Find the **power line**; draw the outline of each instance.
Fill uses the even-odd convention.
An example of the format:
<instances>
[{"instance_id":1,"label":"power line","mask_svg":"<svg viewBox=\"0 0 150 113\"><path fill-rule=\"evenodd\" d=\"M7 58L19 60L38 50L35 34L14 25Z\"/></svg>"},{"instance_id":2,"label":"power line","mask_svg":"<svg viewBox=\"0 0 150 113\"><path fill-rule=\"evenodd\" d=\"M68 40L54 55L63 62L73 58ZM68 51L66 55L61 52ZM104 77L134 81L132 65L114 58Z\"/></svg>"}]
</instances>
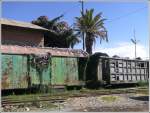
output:
<instances>
[{"instance_id":1,"label":"power line","mask_svg":"<svg viewBox=\"0 0 150 113\"><path fill-rule=\"evenodd\" d=\"M75 8L77 4L75 4L75 5L68 9L64 11L62 12L64 13L60 13L64 16L70 11L74 8ZM69 26L72 27L74 25L72 24ZM63 18L63 17L62 16L62 18Z\"/></svg>"},{"instance_id":2,"label":"power line","mask_svg":"<svg viewBox=\"0 0 150 113\"><path fill-rule=\"evenodd\" d=\"M106 22L109 23L113 22L117 20L119 20L123 18L127 18L126 17L139 12L148 7L142 7L142 8L134 10L135 11L130 12L125 15L123 15L119 17L114 18L109 21Z\"/></svg>"},{"instance_id":3,"label":"power line","mask_svg":"<svg viewBox=\"0 0 150 113\"><path fill-rule=\"evenodd\" d=\"M75 5L68 9L64 11L63 10L63 15L65 15L70 11L78 5L76 3Z\"/></svg>"}]
</instances>

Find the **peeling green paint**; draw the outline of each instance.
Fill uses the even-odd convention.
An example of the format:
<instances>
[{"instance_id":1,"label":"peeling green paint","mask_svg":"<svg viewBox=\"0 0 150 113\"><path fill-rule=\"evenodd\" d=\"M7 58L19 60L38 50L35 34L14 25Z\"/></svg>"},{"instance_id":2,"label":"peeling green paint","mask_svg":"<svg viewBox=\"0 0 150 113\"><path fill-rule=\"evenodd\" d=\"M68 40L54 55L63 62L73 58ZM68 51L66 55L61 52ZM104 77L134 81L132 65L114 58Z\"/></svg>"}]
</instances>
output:
<instances>
[{"instance_id":1,"label":"peeling green paint","mask_svg":"<svg viewBox=\"0 0 150 113\"><path fill-rule=\"evenodd\" d=\"M49 59L49 63L48 68L43 70L41 73L40 78L39 75L38 70L31 65L31 62L32 56L28 55L24 55L20 54L17 55L13 54L2 54L2 89L7 89L26 88L30 88L28 87L36 86L40 84L40 79L42 79L42 85L48 85L46 86L57 85L65 85L63 86L70 85L78 85L78 58L74 57L58 57L54 56L50 58Z\"/></svg>"},{"instance_id":2,"label":"peeling green paint","mask_svg":"<svg viewBox=\"0 0 150 113\"><path fill-rule=\"evenodd\" d=\"M78 81L78 69L77 58L72 58L68 57L70 58L64 57L52 57L52 84L55 85L77 85Z\"/></svg>"},{"instance_id":3,"label":"peeling green paint","mask_svg":"<svg viewBox=\"0 0 150 113\"><path fill-rule=\"evenodd\" d=\"M27 66L27 57L22 55L2 55L2 89L7 89L22 88L26 88L27 86L26 78Z\"/></svg>"}]
</instances>

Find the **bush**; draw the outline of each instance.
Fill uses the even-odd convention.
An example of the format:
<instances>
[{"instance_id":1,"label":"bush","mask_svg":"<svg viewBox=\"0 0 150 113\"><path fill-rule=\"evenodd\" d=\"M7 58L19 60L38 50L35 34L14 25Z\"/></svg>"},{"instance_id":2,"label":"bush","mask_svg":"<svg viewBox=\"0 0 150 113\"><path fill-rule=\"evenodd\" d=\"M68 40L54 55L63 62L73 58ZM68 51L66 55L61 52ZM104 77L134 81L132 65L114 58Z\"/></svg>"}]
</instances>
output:
<instances>
[{"instance_id":1,"label":"bush","mask_svg":"<svg viewBox=\"0 0 150 113\"><path fill-rule=\"evenodd\" d=\"M137 84L137 86L149 86L149 82L145 81L139 81Z\"/></svg>"},{"instance_id":2,"label":"bush","mask_svg":"<svg viewBox=\"0 0 150 113\"><path fill-rule=\"evenodd\" d=\"M103 85L102 81L98 81L97 72L97 68L99 64L99 60L101 56L105 57L109 57L106 53L102 53L98 52L90 56L87 62L86 73L86 84L88 88L94 88L95 89L102 85Z\"/></svg>"}]
</instances>

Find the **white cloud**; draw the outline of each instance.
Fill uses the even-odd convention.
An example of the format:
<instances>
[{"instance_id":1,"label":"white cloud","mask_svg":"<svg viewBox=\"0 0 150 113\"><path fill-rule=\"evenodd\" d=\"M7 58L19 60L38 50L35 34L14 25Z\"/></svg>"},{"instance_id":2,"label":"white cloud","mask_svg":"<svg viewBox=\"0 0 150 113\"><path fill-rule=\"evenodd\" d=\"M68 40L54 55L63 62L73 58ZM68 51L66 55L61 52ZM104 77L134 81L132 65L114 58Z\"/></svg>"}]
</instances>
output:
<instances>
[{"instance_id":1,"label":"white cloud","mask_svg":"<svg viewBox=\"0 0 150 113\"><path fill-rule=\"evenodd\" d=\"M121 57L127 57L134 58L135 56L135 49L133 44L129 42L123 42L116 44L116 45L115 47L105 48L104 47L100 48L96 48L93 52L102 52L106 53L110 56L117 55ZM141 44L137 44L137 57L141 57L143 59L148 58L149 54L148 49L149 48Z\"/></svg>"}]
</instances>

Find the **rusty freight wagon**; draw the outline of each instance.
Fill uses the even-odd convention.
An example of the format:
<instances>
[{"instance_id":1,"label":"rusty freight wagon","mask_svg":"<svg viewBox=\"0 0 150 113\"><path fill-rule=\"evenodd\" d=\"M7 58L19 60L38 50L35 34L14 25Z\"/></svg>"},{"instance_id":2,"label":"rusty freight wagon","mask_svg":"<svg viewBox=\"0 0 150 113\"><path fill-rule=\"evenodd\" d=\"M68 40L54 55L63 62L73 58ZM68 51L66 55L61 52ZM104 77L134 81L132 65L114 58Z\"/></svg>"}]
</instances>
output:
<instances>
[{"instance_id":1,"label":"rusty freight wagon","mask_svg":"<svg viewBox=\"0 0 150 113\"><path fill-rule=\"evenodd\" d=\"M148 82L149 76L149 64L148 60L137 60L121 58L115 58L105 57L101 57L99 58L98 71L98 75L100 79L105 81L110 84L123 83L131 83L144 82Z\"/></svg>"},{"instance_id":2,"label":"rusty freight wagon","mask_svg":"<svg viewBox=\"0 0 150 113\"><path fill-rule=\"evenodd\" d=\"M149 61L147 60L139 60L120 58L112 58L107 55L108 54L100 53L96 53L90 57L86 72L86 78L87 84L91 86L91 84L104 84L118 84L133 83L144 82L148 82L149 80Z\"/></svg>"},{"instance_id":3,"label":"rusty freight wagon","mask_svg":"<svg viewBox=\"0 0 150 113\"><path fill-rule=\"evenodd\" d=\"M99 78L103 78L101 79L104 80L108 83L110 84L123 83L131 83L144 82L148 82L149 74L149 64L148 60L136 60L121 58L112 58L104 57L100 57L99 62L98 71L99 69L98 74Z\"/></svg>"},{"instance_id":4,"label":"rusty freight wagon","mask_svg":"<svg viewBox=\"0 0 150 113\"><path fill-rule=\"evenodd\" d=\"M44 85L50 87L48 88L63 86L78 86L82 84L83 82L79 77L79 62L80 58L83 58L88 56L89 55L85 52L81 50L54 48L36 48L32 47L12 46L1 45L2 57L1 56L2 61L2 90L13 89L31 88L40 85Z\"/></svg>"},{"instance_id":5,"label":"rusty freight wagon","mask_svg":"<svg viewBox=\"0 0 150 113\"><path fill-rule=\"evenodd\" d=\"M136 83L141 81L142 82L148 82L149 76L149 64L148 60L137 60L121 58L114 58L104 57L100 57L99 61L98 72L98 76L104 80L108 83L110 84L123 83Z\"/></svg>"}]
</instances>

